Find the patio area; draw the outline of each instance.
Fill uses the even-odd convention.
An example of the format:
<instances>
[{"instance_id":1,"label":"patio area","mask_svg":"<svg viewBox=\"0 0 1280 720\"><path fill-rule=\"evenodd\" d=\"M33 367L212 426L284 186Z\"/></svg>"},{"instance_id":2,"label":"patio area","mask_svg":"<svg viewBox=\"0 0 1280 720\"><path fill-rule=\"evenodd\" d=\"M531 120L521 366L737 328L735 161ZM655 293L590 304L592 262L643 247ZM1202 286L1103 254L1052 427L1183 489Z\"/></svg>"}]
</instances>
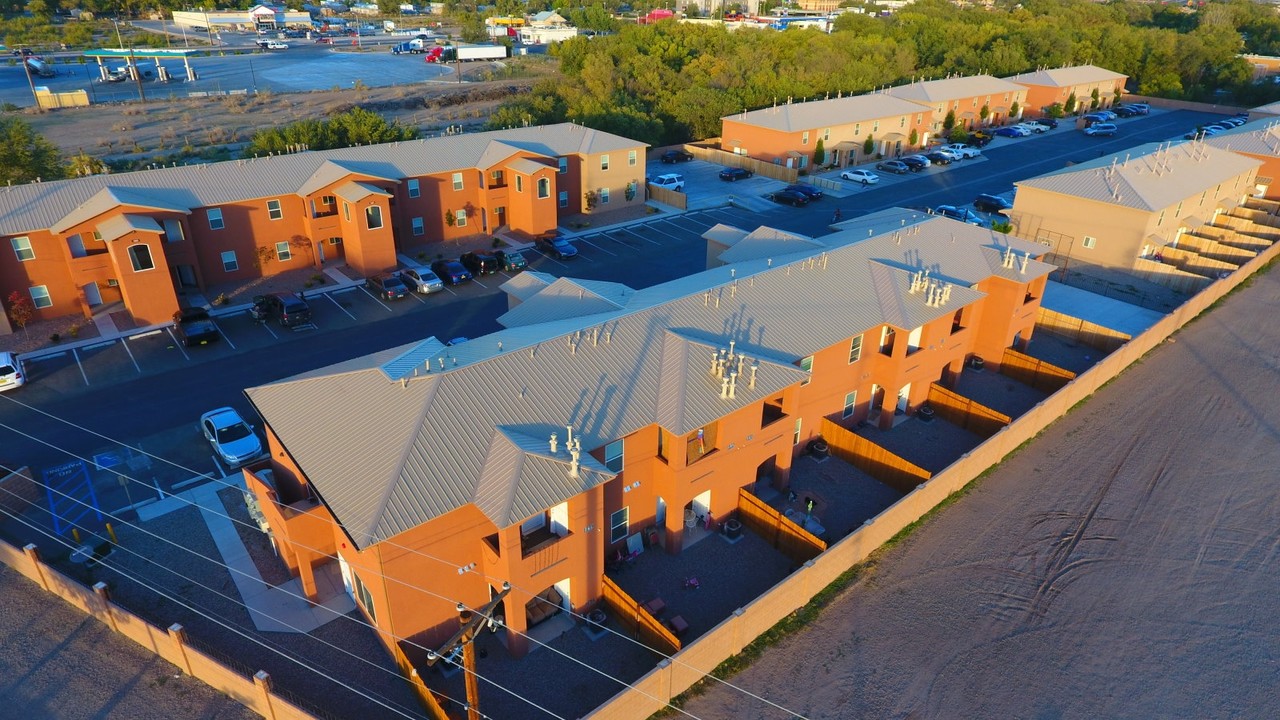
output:
<instances>
[{"instance_id":1,"label":"patio area","mask_svg":"<svg viewBox=\"0 0 1280 720\"><path fill-rule=\"evenodd\" d=\"M775 509L799 518L798 523L807 515L826 530L819 536L830 545L856 530L865 521L877 515L902 497L901 493L833 455L820 459L807 455L794 460L790 473L790 486L788 492L779 492L770 487L759 496ZM810 500L814 505L809 509Z\"/></svg>"},{"instance_id":2,"label":"patio area","mask_svg":"<svg viewBox=\"0 0 1280 720\"><path fill-rule=\"evenodd\" d=\"M1074 372L1078 375L1091 368L1105 357L1106 353L1100 349L1078 343L1062 335L1038 328L1023 353Z\"/></svg>"},{"instance_id":3,"label":"patio area","mask_svg":"<svg viewBox=\"0 0 1280 720\"><path fill-rule=\"evenodd\" d=\"M880 430L874 426L858 427L853 430L856 434L869 440L916 465L933 473L940 472L965 453L976 447L983 441L982 437L939 418L928 423L912 415L889 430Z\"/></svg>"},{"instance_id":4,"label":"patio area","mask_svg":"<svg viewBox=\"0 0 1280 720\"><path fill-rule=\"evenodd\" d=\"M953 390L963 396L1015 419L1049 396L1047 392L1035 389L989 368L979 371L966 368L960 375Z\"/></svg>"}]
</instances>

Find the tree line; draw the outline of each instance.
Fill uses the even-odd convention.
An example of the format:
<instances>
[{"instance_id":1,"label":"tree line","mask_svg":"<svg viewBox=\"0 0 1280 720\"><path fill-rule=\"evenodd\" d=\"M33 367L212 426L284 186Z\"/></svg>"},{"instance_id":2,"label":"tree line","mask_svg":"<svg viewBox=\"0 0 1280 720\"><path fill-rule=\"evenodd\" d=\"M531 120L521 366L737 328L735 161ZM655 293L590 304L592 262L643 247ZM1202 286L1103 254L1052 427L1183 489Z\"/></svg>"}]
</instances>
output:
<instances>
[{"instance_id":1,"label":"tree line","mask_svg":"<svg viewBox=\"0 0 1280 720\"><path fill-rule=\"evenodd\" d=\"M553 47L563 77L541 83L528 94L502 105L490 118L492 128L570 121L659 145L717 136L722 116L779 103L865 93L918 79L980 74L1007 76L1040 68L1092 63L1130 76L1131 92L1164 97L1257 105L1280 97L1275 85L1256 85L1241 52L1280 53L1280 17L1269 7L1242 0L1210 4L1197 10L1121 0L1103 5L1083 0L1001 0L995 7L959 9L946 0L920 0L891 15L847 13L839 16L830 35L814 29L730 31L721 26L666 21L652 25L622 25L616 34L592 38L575 38Z\"/></svg>"}]
</instances>

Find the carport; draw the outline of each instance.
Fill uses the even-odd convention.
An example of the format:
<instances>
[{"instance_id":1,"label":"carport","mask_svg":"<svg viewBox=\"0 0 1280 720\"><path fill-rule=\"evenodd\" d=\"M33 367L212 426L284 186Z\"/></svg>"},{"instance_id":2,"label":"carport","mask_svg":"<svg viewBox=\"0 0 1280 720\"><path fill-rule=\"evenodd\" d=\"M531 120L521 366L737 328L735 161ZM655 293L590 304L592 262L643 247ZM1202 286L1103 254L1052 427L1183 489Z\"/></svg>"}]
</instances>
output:
<instances>
[{"instance_id":1,"label":"carport","mask_svg":"<svg viewBox=\"0 0 1280 720\"><path fill-rule=\"evenodd\" d=\"M161 64L162 59L180 59L183 64L186 80L190 82L197 80L197 76L189 61L190 57L204 51L188 49L131 49L97 49L86 51L84 56L96 59L99 67L99 78L101 82L113 82L116 77L105 61L112 59L120 59L125 61L124 69L128 79L135 82L139 80L137 58L153 60L156 62L156 79L161 82L168 82L173 78L168 68Z\"/></svg>"}]
</instances>

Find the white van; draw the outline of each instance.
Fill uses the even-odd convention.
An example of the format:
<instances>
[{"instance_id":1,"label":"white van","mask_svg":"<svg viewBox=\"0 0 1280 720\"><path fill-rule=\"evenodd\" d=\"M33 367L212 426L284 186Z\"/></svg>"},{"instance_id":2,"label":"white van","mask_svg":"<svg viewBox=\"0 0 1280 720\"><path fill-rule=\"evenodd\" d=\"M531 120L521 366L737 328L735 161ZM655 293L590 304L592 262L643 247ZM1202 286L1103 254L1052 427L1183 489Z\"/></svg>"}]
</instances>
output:
<instances>
[{"instance_id":1,"label":"white van","mask_svg":"<svg viewBox=\"0 0 1280 720\"><path fill-rule=\"evenodd\" d=\"M26 383L21 362L15 354L8 352L0 352L0 391L10 390Z\"/></svg>"}]
</instances>

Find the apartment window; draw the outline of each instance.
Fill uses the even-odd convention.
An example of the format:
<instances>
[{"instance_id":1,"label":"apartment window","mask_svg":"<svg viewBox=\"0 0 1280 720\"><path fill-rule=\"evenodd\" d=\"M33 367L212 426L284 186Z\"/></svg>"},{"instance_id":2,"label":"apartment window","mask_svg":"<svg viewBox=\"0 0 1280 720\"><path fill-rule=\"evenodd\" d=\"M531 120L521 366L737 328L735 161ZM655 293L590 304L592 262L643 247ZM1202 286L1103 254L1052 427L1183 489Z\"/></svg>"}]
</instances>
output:
<instances>
[{"instance_id":1,"label":"apartment window","mask_svg":"<svg viewBox=\"0 0 1280 720\"><path fill-rule=\"evenodd\" d=\"M151 270L155 267L149 246L142 244L129 246L128 252L134 272L141 272Z\"/></svg>"},{"instance_id":2,"label":"apartment window","mask_svg":"<svg viewBox=\"0 0 1280 720\"><path fill-rule=\"evenodd\" d=\"M844 401L844 405L842 413L842 419L846 419L853 415L856 406L857 392L853 391L846 394Z\"/></svg>"},{"instance_id":3,"label":"apartment window","mask_svg":"<svg viewBox=\"0 0 1280 720\"><path fill-rule=\"evenodd\" d=\"M802 423L802 418L796 418L793 433L793 445L799 444L801 435Z\"/></svg>"},{"instance_id":4,"label":"apartment window","mask_svg":"<svg viewBox=\"0 0 1280 720\"><path fill-rule=\"evenodd\" d=\"M599 192L599 196L601 204L608 204L610 200L610 188L601 188Z\"/></svg>"},{"instance_id":5,"label":"apartment window","mask_svg":"<svg viewBox=\"0 0 1280 720\"><path fill-rule=\"evenodd\" d=\"M809 356L801 360L800 365L800 369L810 374L810 378L808 378L801 383L802 386L810 384L814 358L813 356Z\"/></svg>"},{"instance_id":6,"label":"apartment window","mask_svg":"<svg viewBox=\"0 0 1280 720\"><path fill-rule=\"evenodd\" d=\"M285 241L275 243L275 248L277 259L283 262L291 260L291 250L288 242Z\"/></svg>"},{"instance_id":7,"label":"apartment window","mask_svg":"<svg viewBox=\"0 0 1280 720\"><path fill-rule=\"evenodd\" d=\"M331 207L336 205L336 197L331 195L325 195L320 198L321 205Z\"/></svg>"},{"instance_id":8,"label":"apartment window","mask_svg":"<svg viewBox=\"0 0 1280 720\"><path fill-rule=\"evenodd\" d=\"M67 243L72 257L85 257L86 251L81 234L74 234L67 237Z\"/></svg>"},{"instance_id":9,"label":"apartment window","mask_svg":"<svg viewBox=\"0 0 1280 720\"><path fill-rule=\"evenodd\" d=\"M342 244L342 237L332 237L327 240L331 246L336 246Z\"/></svg>"},{"instance_id":10,"label":"apartment window","mask_svg":"<svg viewBox=\"0 0 1280 720\"><path fill-rule=\"evenodd\" d=\"M872 131L874 133L878 133L879 131L879 124L878 120L873 122L873 126Z\"/></svg>"},{"instance_id":11,"label":"apartment window","mask_svg":"<svg viewBox=\"0 0 1280 720\"><path fill-rule=\"evenodd\" d=\"M505 177L503 170L495 170L491 172L491 186L496 187L503 186Z\"/></svg>"},{"instance_id":12,"label":"apartment window","mask_svg":"<svg viewBox=\"0 0 1280 720\"><path fill-rule=\"evenodd\" d=\"M560 208L564 208L568 207L569 201L569 195L567 191L561 191L559 194L558 204Z\"/></svg>"},{"instance_id":13,"label":"apartment window","mask_svg":"<svg viewBox=\"0 0 1280 720\"><path fill-rule=\"evenodd\" d=\"M637 163L637 152L634 150L628 152L628 166L635 166Z\"/></svg>"},{"instance_id":14,"label":"apartment window","mask_svg":"<svg viewBox=\"0 0 1280 720\"><path fill-rule=\"evenodd\" d=\"M880 345L880 352L885 355L891 356L893 351L893 347L896 336L896 331L891 327L885 325L882 329Z\"/></svg>"},{"instance_id":15,"label":"apartment window","mask_svg":"<svg viewBox=\"0 0 1280 720\"><path fill-rule=\"evenodd\" d=\"M860 124L855 124L854 132L854 136L857 137L861 136L860 129Z\"/></svg>"},{"instance_id":16,"label":"apartment window","mask_svg":"<svg viewBox=\"0 0 1280 720\"><path fill-rule=\"evenodd\" d=\"M567 158L561 156L558 160L558 174L566 174L568 169Z\"/></svg>"},{"instance_id":17,"label":"apartment window","mask_svg":"<svg viewBox=\"0 0 1280 720\"><path fill-rule=\"evenodd\" d=\"M375 608L371 594L358 575L352 572L353 586L358 600L373 622L377 623Z\"/></svg>"},{"instance_id":18,"label":"apartment window","mask_svg":"<svg viewBox=\"0 0 1280 720\"><path fill-rule=\"evenodd\" d=\"M1182 202L1179 202L1175 210L1175 218L1181 217Z\"/></svg>"},{"instance_id":19,"label":"apartment window","mask_svg":"<svg viewBox=\"0 0 1280 720\"><path fill-rule=\"evenodd\" d=\"M350 222L351 220L350 209L350 205L344 201L343 206L344 217L346 222Z\"/></svg>"},{"instance_id":20,"label":"apartment window","mask_svg":"<svg viewBox=\"0 0 1280 720\"><path fill-rule=\"evenodd\" d=\"M601 156L600 168L603 172L609 170L609 166L610 162L609 155L606 154Z\"/></svg>"},{"instance_id":21,"label":"apartment window","mask_svg":"<svg viewBox=\"0 0 1280 720\"><path fill-rule=\"evenodd\" d=\"M383 228L383 220L380 206L375 205L365 208L366 220L368 229L373 230Z\"/></svg>"},{"instance_id":22,"label":"apartment window","mask_svg":"<svg viewBox=\"0 0 1280 720\"><path fill-rule=\"evenodd\" d=\"M412 233L415 236L421 236L425 233L424 226L424 222L422 217L415 217L411 219Z\"/></svg>"},{"instance_id":23,"label":"apartment window","mask_svg":"<svg viewBox=\"0 0 1280 720\"><path fill-rule=\"evenodd\" d=\"M606 467L615 472L621 472L623 467L623 462L624 444L623 440L619 440L606 445L604 453L604 460Z\"/></svg>"},{"instance_id":24,"label":"apartment window","mask_svg":"<svg viewBox=\"0 0 1280 720\"><path fill-rule=\"evenodd\" d=\"M917 116L916 123L918 124L922 123L922 119L923 117L921 112Z\"/></svg>"},{"instance_id":25,"label":"apartment window","mask_svg":"<svg viewBox=\"0 0 1280 720\"><path fill-rule=\"evenodd\" d=\"M1084 236L1082 243L1082 246L1087 249L1094 249L1096 246L1096 238L1089 236Z\"/></svg>"},{"instance_id":26,"label":"apartment window","mask_svg":"<svg viewBox=\"0 0 1280 720\"><path fill-rule=\"evenodd\" d=\"M809 142L809 132L805 130L802 134L801 143L803 145L807 145Z\"/></svg>"},{"instance_id":27,"label":"apartment window","mask_svg":"<svg viewBox=\"0 0 1280 720\"><path fill-rule=\"evenodd\" d=\"M1202 191L1202 195L1200 199L1199 203L1201 206L1203 205L1207 195L1207 190L1203 192Z\"/></svg>"},{"instance_id":28,"label":"apartment window","mask_svg":"<svg viewBox=\"0 0 1280 720\"><path fill-rule=\"evenodd\" d=\"M409 179L407 182L407 190L409 198L416 198L420 197L420 181L417 179Z\"/></svg>"},{"instance_id":29,"label":"apartment window","mask_svg":"<svg viewBox=\"0 0 1280 720\"><path fill-rule=\"evenodd\" d=\"M903 116L900 118L900 122L899 127L901 128L905 128L907 118L905 117L907 116Z\"/></svg>"},{"instance_id":30,"label":"apartment window","mask_svg":"<svg viewBox=\"0 0 1280 720\"><path fill-rule=\"evenodd\" d=\"M224 272L233 272L238 270L238 261L235 251L223 251L221 254L221 260Z\"/></svg>"},{"instance_id":31,"label":"apartment window","mask_svg":"<svg viewBox=\"0 0 1280 720\"><path fill-rule=\"evenodd\" d=\"M1165 211L1161 211L1158 217L1158 221L1157 224L1158 226L1162 225L1165 213Z\"/></svg>"},{"instance_id":32,"label":"apartment window","mask_svg":"<svg viewBox=\"0 0 1280 720\"><path fill-rule=\"evenodd\" d=\"M550 181L546 178L542 178L537 180L537 197L540 199L545 199L550 197Z\"/></svg>"},{"instance_id":33,"label":"apartment window","mask_svg":"<svg viewBox=\"0 0 1280 720\"><path fill-rule=\"evenodd\" d=\"M11 239L11 243L18 260L18 261L23 262L31 260L35 258L34 251L28 236L16 237Z\"/></svg>"},{"instance_id":34,"label":"apartment window","mask_svg":"<svg viewBox=\"0 0 1280 720\"><path fill-rule=\"evenodd\" d=\"M515 187L517 192L523 192L523 176L519 175L516 175L515 180Z\"/></svg>"},{"instance_id":35,"label":"apartment window","mask_svg":"<svg viewBox=\"0 0 1280 720\"><path fill-rule=\"evenodd\" d=\"M610 515L610 542L615 543L623 540L628 536L629 522L629 507L624 507Z\"/></svg>"},{"instance_id":36,"label":"apartment window","mask_svg":"<svg viewBox=\"0 0 1280 720\"><path fill-rule=\"evenodd\" d=\"M455 217L456 227L465 227L467 224L467 213L465 209L461 209L456 213Z\"/></svg>"},{"instance_id":37,"label":"apartment window","mask_svg":"<svg viewBox=\"0 0 1280 720\"><path fill-rule=\"evenodd\" d=\"M36 309L51 307L53 304L46 285L30 287L29 292Z\"/></svg>"},{"instance_id":38,"label":"apartment window","mask_svg":"<svg viewBox=\"0 0 1280 720\"><path fill-rule=\"evenodd\" d=\"M862 347L863 336L861 335L852 338L849 351L849 364L855 363L860 359Z\"/></svg>"},{"instance_id":39,"label":"apartment window","mask_svg":"<svg viewBox=\"0 0 1280 720\"><path fill-rule=\"evenodd\" d=\"M460 173L452 173L452 183L454 191L461 191L464 187L463 174L459 172Z\"/></svg>"},{"instance_id":40,"label":"apartment window","mask_svg":"<svg viewBox=\"0 0 1280 720\"><path fill-rule=\"evenodd\" d=\"M830 140L830 128L823 128L822 134L824 142Z\"/></svg>"},{"instance_id":41,"label":"apartment window","mask_svg":"<svg viewBox=\"0 0 1280 720\"><path fill-rule=\"evenodd\" d=\"M222 212L220 208L208 208L206 212L210 229L215 230L222 230L225 226Z\"/></svg>"},{"instance_id":42,"label":"apartment window","mask_svg":"<svg viewBox=\"0 0 1280 720\"><path fill-rule=\"evenodd\" d=\"M164 229L164 242L178 242L185 239L183 228L180 222L175 219L166 219L162 221Z\"/></svg>"},{"instance_id":43,"label":"apartment window","mask_svg":"<svg viewBox=\"0 0 1280 720\"><path fill-rule=\"evenodd\" d=\"M282 212L281 201L277 199L266 201L268 212L270 220L277 220L282 219L283 214Z\"/></svg>"}]
</instances>

